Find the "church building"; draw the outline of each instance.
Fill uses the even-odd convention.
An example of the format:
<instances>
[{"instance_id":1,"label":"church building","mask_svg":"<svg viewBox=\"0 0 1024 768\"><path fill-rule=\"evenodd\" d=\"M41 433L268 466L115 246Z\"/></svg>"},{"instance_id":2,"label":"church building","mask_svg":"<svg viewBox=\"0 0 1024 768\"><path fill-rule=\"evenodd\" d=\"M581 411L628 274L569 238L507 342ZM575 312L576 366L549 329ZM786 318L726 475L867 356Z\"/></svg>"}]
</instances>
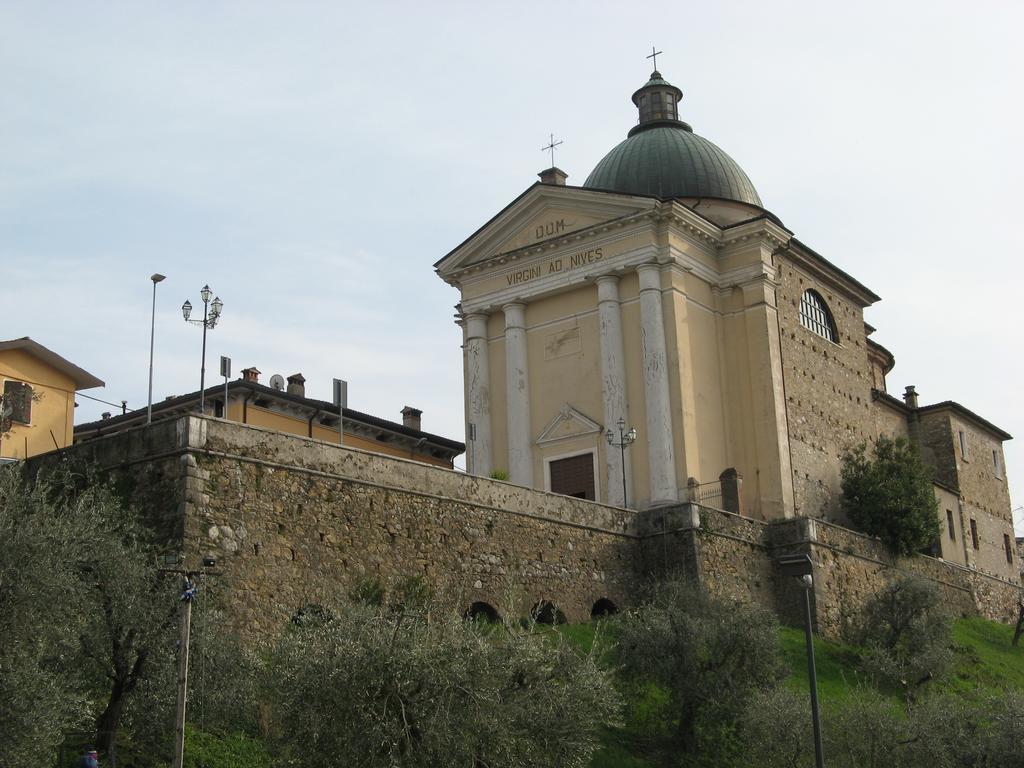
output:
<instances>
[{"instance_id":1,"label":"church building","mask_svg":"<svg viewBox=\"0 0 1024 768\"><path fill-rule=\"evenodd\" d=\"M944 534L934 553L949 560L1002 575L1016 574L1012 524L1001 444L1011 435L955 402L921 406L913 386L900 399L887 394L886 379L895 357L873 339L863 311L880 297L804 243L764 206L751 180L734 160L680 119L681 90L655 72L632 96L639 120L578 187L566 184L568 174L554 167L435 265L439 276L460 291L459 322L463 329L468 472L506 478L519 485L640 509L698 499L763 521L809 515L839 522L840 461L845 450L883 434L914 438L934 467Z\"/></svg>"}]
</instances>

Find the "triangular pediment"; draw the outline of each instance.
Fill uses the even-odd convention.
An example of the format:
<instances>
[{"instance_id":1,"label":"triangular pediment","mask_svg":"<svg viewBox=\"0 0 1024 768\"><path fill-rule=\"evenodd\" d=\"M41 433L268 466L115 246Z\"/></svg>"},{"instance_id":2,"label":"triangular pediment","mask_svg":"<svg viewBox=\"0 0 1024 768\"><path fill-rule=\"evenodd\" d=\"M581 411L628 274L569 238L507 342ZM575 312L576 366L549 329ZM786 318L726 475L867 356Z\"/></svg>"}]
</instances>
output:
<instances>
[{"instance_id":1,"label":"triangular pediment","mask_svg":"<svg viewBox=\"0 0 1024 768\"><path fill-rule=\"evenodd\" d=\"M596 191L573 187L538 183L530 188L435 265L439 274L445 278L461 270L498 256L582 232L608 222L642 213L654 207L658 202L653 198Z\"/></svg>"},{"instance_id":2,"label":"triangular pediment","mask_svg":"<svg viewBox=\"0 0 1024 768\"><path fill-rule=\"evenodd\" d=\"M538 445L594 434L600 434L602 430L601 425L567 403L562 405L558 413L547 425L537 440Z\"/></svg>"}]
</instances>

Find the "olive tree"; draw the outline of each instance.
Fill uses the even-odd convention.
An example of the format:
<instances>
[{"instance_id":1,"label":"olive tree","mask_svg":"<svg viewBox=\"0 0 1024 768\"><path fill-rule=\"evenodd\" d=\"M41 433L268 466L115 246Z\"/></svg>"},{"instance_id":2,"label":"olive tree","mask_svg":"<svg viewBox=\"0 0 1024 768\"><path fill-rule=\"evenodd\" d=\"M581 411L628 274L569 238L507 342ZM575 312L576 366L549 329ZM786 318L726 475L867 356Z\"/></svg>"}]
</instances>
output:
<instances>
[{"instance_id":1,"label":"olive tree","mask_svg":"<svg viewBox=\"0 0 1024 768\"><path fill-rule=\"evenodd\" d=\"M33 476L13 467L0 472L0 614L0 727L5 736L4 750L0 750L0 766L48 763L67 731L92 730L109 763L116 766L116 742L127 703L152 666L156 647L173 658L174 647L165 640L173 625L175 602L173 583L157 571L148 533L112 492L85 469L64 463Z\"/></svg>"},{"instance_id":2,"label":"olive tree","mask_svg":"<svg viewBox=\"0 0 1024 768\"><path fill-rule=\"evenodd\" d=\"M592 658L554 636L510 626L488 628L439 612L428 621L423 614L355 604L324 621L293 625L284 633L266 668L265 689L270 706L272 742L282 761L294 766L461 766L465 768L539 765L586 766L598 745L599 729L616 721L620 704L609 677Z\"/></svg>"},{"instance_id":3,"label":"olive tree","mask_svg":"<svg viewBox=\"0 0 1024 768\"><path fill-rule=\"evenodd\" d=\"M858 687L841 700L824 702L822 709L822 737L825 762L830 768L910 768L916 764L908 760L906 746L912 731L899 704L868 687ZM786 686L754 696L750 702L741 728L743 748L749 764L755 764L760 768L812 768L815 759L808 694Z\"/></svg>"},{"instance_id":4,"label":"olive tree","mask_svg":"<svg viewBox=\"0 0 1024 768\"><path fill-rule=\"evenodd\" d=\"M936 585L918 578L902 577L888 584L869 601L862 616L859 640L865 649L862 665L876 679L903 691L908 700L912 700L922 685L945 674L952 662L952 619L943 604L941 593Z\"/></svg>"},{"instance_id":5,"label":"olive tree","mask_svg":"<svg viewBox=\"0 0 1024 768\"><path fill-rule=\"evenodd\" d=\"M911 554L931 545L939 535L938 504L933 491L930 468L923 462L916 447L905 439L880 436L869 450L867 445L863 443L844 454L841 472L842 496L840 506L852 523L868 533L879 537L901 554Z\"/></svg>"},{"instance_id":6,"label":"olive tree","mask_svg":"<svg viewBox=\"0 0 1024 768\"><path fill-rule=\"evenodd\" d=\"M57 513L56 505L44 485L25 485L17 467L0 468L0 595L0 732L5 735L0 757L0 766L42 765L50 760L65 731L87 725L89 708L87 692L76 686L70 677L77 648L76 624L82 620L82 588L73 564L79 552L87 548L93 524L89 514L77 516Z\"/></svg>"},{"instance_id":7,"label":"olive tree","mask_svg":"<svg viewBox=\"0 0 1024 768\"><path fill-rule=\"evenodd\" d=\"M683 581L675 580L657 584L649 601L640 608L625 614L619 625L619 653L627 676L655 683L667 692L668 716L672 727L668 750L692 758L699 754L712 755L729 741L727 731L734 728L750 697L759 691L773 687L783 675L776 620L768 610L740 602L715 599L702 590Z\"/></svg>"}]
</instances>

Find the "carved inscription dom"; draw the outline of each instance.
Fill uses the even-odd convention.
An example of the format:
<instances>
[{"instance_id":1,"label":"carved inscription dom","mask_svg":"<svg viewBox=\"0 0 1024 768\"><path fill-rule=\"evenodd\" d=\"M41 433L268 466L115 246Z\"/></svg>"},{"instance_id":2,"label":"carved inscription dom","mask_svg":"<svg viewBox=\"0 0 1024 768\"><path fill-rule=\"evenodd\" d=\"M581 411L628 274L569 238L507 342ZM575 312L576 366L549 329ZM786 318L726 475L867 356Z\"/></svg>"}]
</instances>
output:
<instances>
[{"instance_id":1,"label":"carved inscription dom","mask_svg":"<svg viewBox=\"0 0 1024 768\"><path fill-rule=\"evenodd\" d=\"M547 237L551 237L565 231L567 226L564 218L537 225L534 233L535 239L539 240Z\"/></svg>"},{"instance_id":2,"label":"carved inscription dom","mask_svg":"<svg viewBox=\"0 0 1024 768\"><path fill-rule=\"evenodd\" d=\"M527 282L550 274L568 271L600 261L603 257L602 246L574 253L568 257L561 257L550 260L544 264L539 264L512 272L506 275L507 286L511 286Z\"/></svg>"}]
</instances>

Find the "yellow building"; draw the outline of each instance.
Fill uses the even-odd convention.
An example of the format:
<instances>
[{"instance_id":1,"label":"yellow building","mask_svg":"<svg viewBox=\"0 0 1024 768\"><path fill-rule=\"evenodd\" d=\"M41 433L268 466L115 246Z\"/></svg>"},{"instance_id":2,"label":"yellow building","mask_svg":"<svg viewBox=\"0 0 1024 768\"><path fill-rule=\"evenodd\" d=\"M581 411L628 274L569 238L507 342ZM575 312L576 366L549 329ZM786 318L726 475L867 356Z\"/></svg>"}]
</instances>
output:
<instances>
[{"instance_id":1,"label":"yellow building","mask_svg":"<svg viewBox=\"0 0 1024 768\"><path fill-rule=\"evenodd\" d=\"M260 370L248 368L242 371L242 378L229 382L226 393L223 384L205 389L205 412L209 415L254 426L345 445L351 447L451 468L456 457L464 452L466 446L459 442L421 430L421 410L407 406L402 409L402 423L394 422L354 410L343 404L308 398L305 394L305 379L301 373L288 377L287 382L271 380L275 387L259 383ZM75 443L82 442L145 424L147 416L145 408L80 425L75 428ZM199 391L153 403L153 421L162 420L200 411L200 395Z\"/></svg>"},{"instance_id":2,"label":"yellow building","mask_svg":"<svg viewBox=\"0 0 1024 768\"><path fill-rule=\"evenodd\" d=\"M886 395L885 377L896 360L873 339L863 311L880 299L869 288L813 250L765 208L749 177L734 160L679 118L681 91L656 72L632 97L639 120L579 186L566 185L567 173L554 167L435 265L439 276L460 291L459 320L463 335L468 471L476 474L505 473L515 484L642 509L698 500L765 521L806 515L843 523L839 506L841 457L847 449L885 433L917 439L936 468L943 526L956 526L937 546L952 559L1002 575L1016 574L1002 444L1011 436L954 402L918 407L916 392L904 402ZM636 438L626 449L617 446L634 428Z\"/></svg>"},{"instance_id":3,"label":"yellow building","mask_svg":"<svg viewBox=\"0 0 1024 768\"><path fill-rule=\"evenodd\" d=\"M0 459L22 459L70 445L73 439L75 392L105 385L102 381L28 337L0 342L0 380L3 386L2 397L3 424L0 430Z\"/></svg>"}]
</instances>

